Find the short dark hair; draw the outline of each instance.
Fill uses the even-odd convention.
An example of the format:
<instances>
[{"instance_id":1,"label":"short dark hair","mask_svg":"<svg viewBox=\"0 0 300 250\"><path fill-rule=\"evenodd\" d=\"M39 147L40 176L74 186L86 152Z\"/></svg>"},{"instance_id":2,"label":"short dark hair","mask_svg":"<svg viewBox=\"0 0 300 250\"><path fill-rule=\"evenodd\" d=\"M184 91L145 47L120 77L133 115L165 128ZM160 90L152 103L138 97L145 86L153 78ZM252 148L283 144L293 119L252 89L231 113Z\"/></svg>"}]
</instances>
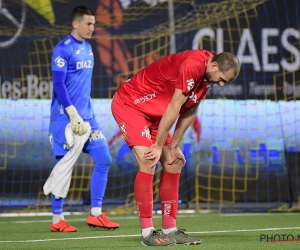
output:
<instances>
[{"instance_id":1,"label":"short dark hair","mask_svg":"<svg viewBox=\"0 0 300 250\"><path fill-rule=\"evenodd\" d=\"M85 6L78 6L74 8L71 14L71 22L72 22L79 19L80 18L81 18L85 15L95 16L94 12L92 10Z\"/></svg>"},{"instance_id":2,"label":"short dark hair","mask_svg":"<svg viewBox=\"0 0 300 250\"><path fill-rule=\"evenodd\" d=\"M212 58L212 62L217 62L219 67L219 70L223 73L225 73L231 69L235 70L234 71L235 76L237 76L239 74L240 68L240 63L237 57L234 55L230 53L226 52L219 53L221 54L216 55Z\"/></svg>"}]
</instances>

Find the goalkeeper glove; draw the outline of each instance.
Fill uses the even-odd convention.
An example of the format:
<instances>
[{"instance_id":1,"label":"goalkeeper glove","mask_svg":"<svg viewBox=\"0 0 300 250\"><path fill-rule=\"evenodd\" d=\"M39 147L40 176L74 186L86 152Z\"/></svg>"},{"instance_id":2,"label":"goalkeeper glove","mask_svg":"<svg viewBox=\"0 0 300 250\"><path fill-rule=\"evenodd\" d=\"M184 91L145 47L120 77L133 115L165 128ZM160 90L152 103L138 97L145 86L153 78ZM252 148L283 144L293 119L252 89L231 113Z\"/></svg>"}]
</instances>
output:
<instances>
[{"instance_id":1,"label":"goalkeeper glove","mask_svg":"<svg viewBox=\"0 0 300 250\"><path fill-rule=\"evenodd\" d=\"M72 131L76 134L81 135L85 134L87 131L87 126L84 122L82 118L78 115L78 113L76 109L73 105L71 105L66 108L65 109L70 119L71 127Z\"/></svg>"}]
</instances>

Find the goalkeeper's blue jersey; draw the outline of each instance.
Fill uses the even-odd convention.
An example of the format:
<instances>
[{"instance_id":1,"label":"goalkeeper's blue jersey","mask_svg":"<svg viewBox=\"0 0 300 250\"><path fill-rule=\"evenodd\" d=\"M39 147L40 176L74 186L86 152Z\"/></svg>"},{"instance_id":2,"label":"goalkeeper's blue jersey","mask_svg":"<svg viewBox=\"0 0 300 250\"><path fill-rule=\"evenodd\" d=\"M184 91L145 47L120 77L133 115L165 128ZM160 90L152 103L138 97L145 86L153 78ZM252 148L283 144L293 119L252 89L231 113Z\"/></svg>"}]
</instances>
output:
<instances>
[{"instance_id":1,"label":"goalkeeper's blue jersey","mask_svg":"<svg viewBox=\"0 0 300 250\"><path fill-rule=\"evenodd\" d=\"M92 107L90 95L91 91L91 82L94 63L94 58L91 46L85 39L83 42L78 41L70 35L58 43L55 47L52 54L52 73L61 72L66 73L65 85L71 101L77 110L79 115L84 119L89 119L94 117L94 113ZM53 90L51 109L51 120L70 120L64 108L59 101L55 92Z\"/></svg>"}]
</instances>

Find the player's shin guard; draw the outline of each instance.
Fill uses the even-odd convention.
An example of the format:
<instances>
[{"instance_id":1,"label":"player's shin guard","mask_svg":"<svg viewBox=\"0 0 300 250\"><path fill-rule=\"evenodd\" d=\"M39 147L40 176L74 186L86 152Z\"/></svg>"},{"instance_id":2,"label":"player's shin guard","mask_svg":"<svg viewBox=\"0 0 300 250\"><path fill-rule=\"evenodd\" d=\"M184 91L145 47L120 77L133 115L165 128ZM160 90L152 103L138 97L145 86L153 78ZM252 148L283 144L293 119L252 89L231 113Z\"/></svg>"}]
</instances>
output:
<instances>
[{"instance_id":1,"label":"player's shin guard","mask_svg":"<svg viewBox=\"0 0 300 250\"><path fill-rule=\"evenodd\" d=\"M169 173L163 170L162 173L160 183L160 197L161 201L162 217L162 229L176 228L176 219L178 207L178 199L179 185L180 173Z\"/></svg>"},{"instance_id":2,"label":"player's shin guard","mask_svg":"<svg viewBox=\"0 0 300 250\"><path fill-rule=\"evenodd\" d=\"M141 227L143 229L151 227L153 227L152 215L153 211L153 190L152 185L153 179L153 175L139 171L138 171L136 177L134 185L134 191L138 209Z\"/></svg>"}]
</instances>

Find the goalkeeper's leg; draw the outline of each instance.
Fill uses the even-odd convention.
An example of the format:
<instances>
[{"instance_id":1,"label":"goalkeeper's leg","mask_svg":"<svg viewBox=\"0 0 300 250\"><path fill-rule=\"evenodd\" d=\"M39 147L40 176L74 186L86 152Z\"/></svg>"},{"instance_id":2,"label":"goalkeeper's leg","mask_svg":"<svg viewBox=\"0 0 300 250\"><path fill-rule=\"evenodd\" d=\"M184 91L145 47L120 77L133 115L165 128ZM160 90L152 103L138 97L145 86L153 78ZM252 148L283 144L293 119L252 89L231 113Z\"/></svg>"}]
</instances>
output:
<instances>
[{"instance_id":1,"label":"goalkeeper's leg","mask_svg":"<svg viewBox=\"0 0 300 250\"><path fill-rule=\"evenodd\" d=\"M87 151L91 156L94 160L95 164L92 174L90 183L91 201L91 209L87 219L87 223L89 226L106 228L109 229L115 229L119 227L119 224L109 220L107 214L102 212L102 203L106 188L107 181L108 177L109 168L112 161L106 140L94 142L100 145L96 148L92 148Z\"/></svg>"},{"instance_id":2,"label":"goalkeeper's leg","mask_svg":"<svg viewBox=\"0 0 300 250\"><path fill-rule=\"evenodd\" d=\"M76 232L77 230L78 229L68 224L67 223L64 218L63 212L64 198L57 198L52 194L51 194L52 214L52 222L50 226L50 230L53 232ZM64 156L57 156L56 158L56 162L59 162L62 158Z\"/></svg>"}]
</instances>

